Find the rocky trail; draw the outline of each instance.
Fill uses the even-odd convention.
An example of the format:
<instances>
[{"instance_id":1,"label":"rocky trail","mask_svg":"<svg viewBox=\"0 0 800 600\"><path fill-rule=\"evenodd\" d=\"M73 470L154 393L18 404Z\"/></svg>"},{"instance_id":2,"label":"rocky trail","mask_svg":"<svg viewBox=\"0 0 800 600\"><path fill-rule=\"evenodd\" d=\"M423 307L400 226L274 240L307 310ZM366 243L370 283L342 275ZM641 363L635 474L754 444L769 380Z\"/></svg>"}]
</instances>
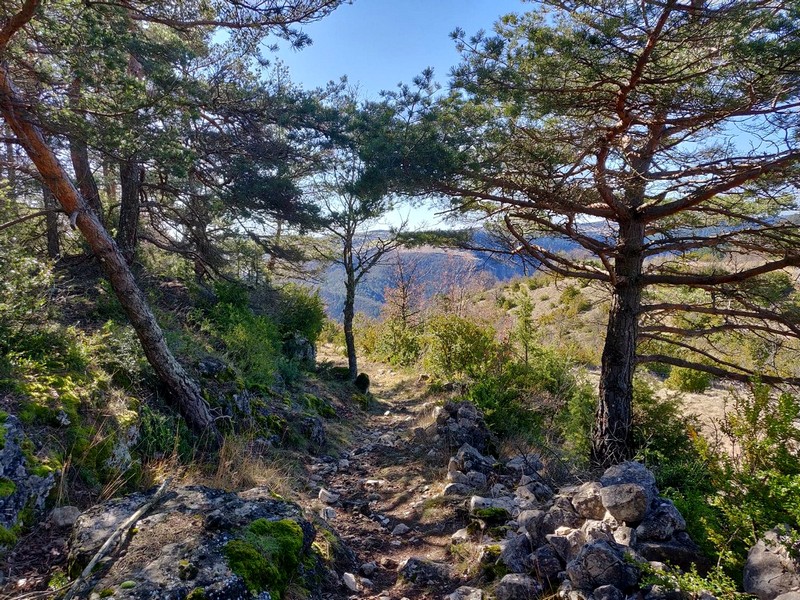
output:
<instances>
[{"instance_id":1,"label":"rocky trail","mask_svg":"<svg viewBox=\"0 0 800 600\"><path fill-rule=\"evenodd\" d=\"M386 369L378 369L371 392L374 401L364 423L355 433L352 449L342 458L324 457L311 466L312 480L321 491L306 504L329 523L355 555L357 571L343 578L342 593L329 598L346 598L356 594L363 598L440 598L464 583L456 568L439 570L433 577L414 582L402 576L400 567L419 560L444 565L453 560L448 551L452 534L468 524L463 498L440 496L444 485L450 448L431 443L425 426L431 426L433 406L421 399L423 388L410 376L403 378Z\"/></svg>"}]
</instances>

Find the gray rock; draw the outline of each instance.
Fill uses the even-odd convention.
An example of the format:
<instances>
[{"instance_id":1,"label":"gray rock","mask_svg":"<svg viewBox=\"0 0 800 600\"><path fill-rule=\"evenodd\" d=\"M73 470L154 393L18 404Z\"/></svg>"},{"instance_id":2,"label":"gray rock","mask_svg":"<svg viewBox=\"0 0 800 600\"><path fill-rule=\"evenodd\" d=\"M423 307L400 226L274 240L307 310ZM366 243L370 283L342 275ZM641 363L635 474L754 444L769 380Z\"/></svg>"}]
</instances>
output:
<instances>
[{"instance_id":1,"label":"gray rock","mask_svg":"<svg viewBox=\"0 0 800 600\"><path fill-rule=\"evenodd\" d=\"M522 510L516 518L518 525L528 533L534 546L538 546L545 542L545 535L542 531L542 524L546 514L543 510Z\"/></svg>"},{"instance_id":2,"label":"gray rock","mask_svg":"<svg viewBox=\"0 0 800 600\"><path fill-rule=\"evenodd\" d=\"M600 520L587 520L581 528L586 537L587 541L603 540L608 541L615 541L612 528L607 522Z\"/></svg>"},{"instance_id":3,"label":"gray rock","mask_svg":"<svg viewBox=\"0 0 800 600\"><path fill-rule=\"evenodd\" d=\"M209 378L216 378L227 369L226 364L218 358L213 356L207 356L200 359L197 364L197 369L201 376Z\"/></svg>"},{"instance_id":4,"label":"gray rock","mask_svg":"<svg viewBox=\"0 0 800 600\"><path fill-rule=\"evenodd\" d=\"M530 568L530 563L529 556L532 550L530 538L526 533L522 533L515 536L505 541L502 545L499 561L512 573L526 573Z\"/></svg>"},{"instance_id":5,"label":"gray rock","mask_svg":"<svg viewBox=\"0 0 800 600\"><path fill-rule=\"evenodd\" d=\"M445 597L445 600L483 600L483 593L481 589L465 586L461 586L452 593Z\"/></svg>"},{"instance_id":6,"label":"gray rock","mask_svg":"<svg viewBox=\"0 0 800 600\"><path fill-rule=\"evenodd\" d=\"M331 507L323 507L320 512L320 517L327 521L331 520L335 518L337 513L335 509Z\"/></svg>"},{"instance_id":7,"label":"gray rock","mask_svg":"<svg viewBox=\"0 0 800 600\"><path fill-rule=\"evenodd\" d=\"M567 500L566 504L556 504L548 510L542 521L540 532L542 536L554 533L559 527L579 528L583 525L583 520L572 508L571 504Z\"/></svg>"},{"instance_id":8,"label":"gray rock","mask_svg":"<svg viewBox=\"0 0 800 600\"><path fill-rule=\"evenodd\" d=\"M699 548L691 539L686 532L676 532L672 539L662 542L637 542L633 549L646 560L667 563L677 566L684 570L689 570L694 563L700 571L708 567L708 560L701 552Z\"/></svg>"},{"instance_id":9,"label":"gray rock","mask_svg":"<svg viewBox=\"0 0 800 600\"><path fill-rule=\"evenodd\" d=\"M636 535L636 529L623 525L617 528L613 533L614 542L623 546L634 546L637 540Z\"/></svg>"},{"instance_id":10,"label":"gray rock","mask_svg":"<svg viewBox=\"0 0 800 600\"><path fill-rule=\"evenodd\" d=\"M636 529L636 536L638 540L645 541L665 541L671 538L676 531L684 531L686 528L686 522L678 510L671 501L663 499L659 499L655 508L648 513Z\"/></svg>"},{"instance_id":11,"label":"gray rock","mask_svg":"<svg viewBox=\"0 0 800 600\"><path fill-rule=\"evenodd\" d=\"M488 498L477 496L471 496L469 503L469 512L474 515L478 510L493 509L500 509L504 510L508 513L509 517L513 517L517 509L512 497Z\"/></svg>"},{"instance_id":12,"label":"gray rock","mask_svg":"<svg viewBox=\"0 0 800 600\"><path fill-rule=\"evenodd\" d=\"M81 512L79 508L72 506L61 506L53 509L48 518L49 522L55 527L60 528L72 527L80 516Z\"/></svg>"},{"instance_id":13,"label":"gray rock","mask_svg":"<svg viewBox=\"0 0 800 600\"><path fill-rule=\"evenodd\" d=\"M465 443L459 449L454 458L456 464L462 472L477 471L486 474L491 473L493 469L494 461L486 457L474 447L469 444Z\"/></svg>"},{"instance_id":14,"label":"gray rock","mask_svg":"<svg viewBox=\"0 0 800 600\"><path fill-rule=\"evenodd\" d=\"M407 580L413 582L417 582L428 585L439 584L447 581L451 575L450 569L449 565L417 557L411 557L402 562L398 570L400 574Z\"/></svg>"},{"instance_id":15,"label":"gray rock","mask_svg":"<svg viewBox=\"0 0 800 600\"><path fill-rule=\"evenodd\" d=\"M604 585L613 585L626 591L634 587L638 580L638 572L636 568L624 560L622 551L610 543L600 540L585 545L574 560L569 562L566 567L566 571L574 587L582 589L592 589Z\"/></svg>"},{"instance_id":16,"label":"gray rock","mask_svg":"<svg viewBox=\"0 0 800 600\"><path fill-rule=\"evenodd\" d=\"M535 454L522 454L514 457L506 462L506 468L510 471L519 475L538 478L538 473L543 467L540 457Z\"/></svg>"},{"instance_id":17,"label":"gray rock","mask_svg":"<svg viewBox=\"0 0 800 600\"><path fill-rule=\"evenodd\" d=\"M355 592L359 591L360 587L356 578L354 574L350 573L344 573L342 577L342 581L345 586L352 591Z\"/></svg>"},{"instance_id":18,"label":"gray rock","mask_svg":"<svg viewBox=\"0 0 800 600\"><path fill-rule=\"evenodd\" d=\"M289 338L284 340L283 345L283 350L290 360L297 362L309 369L314 369L316 362L316 349L313 343L309 341L306 337L298 333L294 333Z\"/></svg>"},{"instance_id":19,"label":"gray rock","mask_svg":"<svg viewBox=\"0 0 800 600\"><path fill-rule=\"evenodd\" d=\"M533 600L539 596L542 592L542 587L535 579L530 576L522 574L507 574L502 579L497 586L495 593L497 600Z\"/></svg>"},{"instance_id":20,"label":"gray rock","mask_svg":"<svg viewBox=\"0 0 800 600\"><path fill-rule=\"evenodd\" d=\"M586 542L586 538L583 532L577 529L563 528L558 528L555 533L547 535L546 538L549 544L555 549L559 556L564 562L568 562L574 559Z\"/></svg>"},{"instance_id":21,"label":"gray rock","mask_svg":"<svg viewBox=\"0 0 800 600\"><path fill-rule=\"evenodd\" d=\"M472 493L473 488L468 485L461 483L449 483L444 489L442 493L443 496L466 496Z\"/></svg>"},{"instance_id":22,"label":"gray rock","mask_svg":"<svg viewBox=\"0 0 800 600\"><path fill-rule=\"evenodd\" d=\"M404 535L412 529L404 523L398 523L393 529L391 533L396 536L400 536Z\"/></svg>"},{"instance_id":23,"label":"gray rock","mask_svg":"<svg viewBox=\"0 0 800 600\"><path fill-rule=\"evenodd\" d=\"M645 466L637 462L631 461L615 465L607 469L601 477L600 482L603 487L627 483L631 483L636 484L644 488L648 498L648 504L658 495L658 491L656 487L655 476Z\"/></svg>"},{"instance_id":24,"label":"gray rock","mask_svg":"<svg viewBox=\"0 0 800 600\"><path fill-rule=\"evenodd\" d=\"M563 564L555 550L549 545L545 545L536 549L530 558L531 566L531 571L544 588L553 587L558 581L559 575L563 570Z\"/></svg>"},{"instance_id":25,"label":"gray rock","mask_svg":"<svg viewBox=\"0 0 800 600\"><path fill-rule=\"evenodd\" d=\"M647 492L642 486L634 483L622 483L603 487L599 492L604 506L618 522L637 523L643 520L647 511L649 504Z\"/></svg>"},{"instance_id":26,"label":"gray rock","mask_svg":"<svg viewBox=\"0 0 800 600\"><path fill-rule=\"evenodd\" d=\"M32 473L32 466L22 449L26 438L20 421L14 415L7 415L0 426L4 431L0 432L4 441L3 445L0 449L0 478L13 482L13 491L9 494L0 498L0 525L11 529L17 522L21 511L30 506L37 510L43 510L46 499L55 483L55 474L51 472L44 476L37 475Z\"/></svg>"},{"instance_id":27,"label":"gray rock","mask_svg":"<svg viewBox=\"0 0 800 600\"><path fill-rule=\"evenodd\" d=\"M447 474L447 481L465 486L469 486L469 480L467 476L460 471L456 470L449 470Z\"/></svg>"},{"instance_id":28,"label":"gray rock","mask_svg":"<svg viewBox=\"0 0 800 600\"><path fill-rule=\"evenodd\" d=\"M797 563L789 554L786 544L786 540L792 530L785 526L779 526L769 531L750 549L744 569L743 584L745 592L755 595L761 600L772 600L781 595L800 592L800 570Z\"/></svg>"},{"instance_id":29,"label":"gray rock","mask_svg":"<svg viewBox=\"0 0 800 600\"><path fill-rule=\"evenodd\" d=\"M323 448L326 444L327 438L323 420L317 416L304 416L299 419L298 424L298 432L309 441L311 450L317 451Z\"/></svg>"},{"instance_id":30,"label":"gray rock","mask_svg":"<svg viewBox=\"0 0 800 600\"><path fill-rule=\"evenodd\" d=\"M365 563L360 566L360 573L367 577L370 577L377 571L378 567L377 563L374 560L369 562Z\"/></svg>"},{"instance_id":31,"label":"gray rock","mask_svg":"<svg viewBox=\"0 0 800 600\"><path fill-rule=\"evenodd\" d=\"M800 600L800 592L788 592L778 595L774 600Z\"/></svg>"},{"instance_id":32,"label":"gray rock","mask_svg":"<svg viewBox=\"0 0 800 600\"><path fill-rule=\"evenodd\" d=\"M478 471L471 470L466 475L467 480L465 483L470 486L474 489L478 490L485 489L487 485L487 479L486 475Z\"/></svg>"},{"instance_id":33,"label":"gray rock","mask_svg":"<svg viewBox=\"0 0 800 600\"><path fill-rule=\"evenodd\" d=\"M451 535L451 543L458 544L468 542L472 536L467 528L463 528L458 530Z\"/></svg>"},{"instance_id":34,"label":"gray rock","mask_svg":"<svg viewBox=\"0 0 800 600\"><path fill-rule=\"evenodd\" d=\"M579 487L572 499L572 504L577 514L587 519L601 520L605 514L606 510L603 504L600 494L601 487L599 483L595 482L588 482Z\"/></svg>"},{"instance_id":35,"label":"gray rock","mask_svg":"<svg viewBox=\"0 0 800 600\"><path fill-rule=\"evenodd\" d=\"M174 488L142 518L136 523L136 534L131 537L124 560L112 562L93 584L100 589L115 588L115 598L123 600L150 598L184 598L191 589L203 587L208 598L222 599L237 598L254 598L240 578L231 572L224 554L226 543L243 535L246 527L258 518L273 521L286 519L297 523L301 537L300 559L308 557L315 534L314 526L303 519L303 509L297 505L273 499L268 488L257 488L237 494L196 486ZM76 522L70 541L70 571L80 571L115 529L148 499L147 494L136 494L98 505L83 513ZM134 581L136 585L129 589L120 586L123 581ZM304 577L299 568L295 579L301 583Z\"/></svg>"},{"instance_id":36,"label":"gray rock","mask_svg":"<svg viewBox=\"0 0 800 600\"><path fill-rule=\"evenodd\" d=\"M318 499L322 502L326 504L334 504L339 500L340 496L339 494L332 492L324 488L321 488L318 494Z\"/></svg>"},{"instance_id":37,"label":"gray rock","mask_svg":"<svg viewBox=\"0 0 800 600\"><path fill-rule=\"evenodd\" d=\"M594 600L625 600L625 594L613 585L603 585L594 589L593 594Z\"/></svg>"},{"instance_id":38,"label":"gray rock","mask_svg":"<svg viewBox=\"0 0 800 600\"><path fill-rule=\"evenodd\" d=\"M543 483L538 481L532 481L524 485L517 487L515 494L521 501L530 503L531 504L538 504L546 502L552 498L554 494L553 490L550 487Z\"/></svg>"}]
</instances>

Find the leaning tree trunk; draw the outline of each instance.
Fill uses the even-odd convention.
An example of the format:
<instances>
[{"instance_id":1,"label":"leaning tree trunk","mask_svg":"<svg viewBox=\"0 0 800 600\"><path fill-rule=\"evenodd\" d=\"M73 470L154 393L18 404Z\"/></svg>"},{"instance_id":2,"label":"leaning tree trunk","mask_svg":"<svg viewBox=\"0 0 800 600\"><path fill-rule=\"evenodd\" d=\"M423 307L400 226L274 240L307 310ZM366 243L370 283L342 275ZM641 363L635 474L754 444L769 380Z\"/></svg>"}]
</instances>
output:
<instances>
[{"instance_id":1,"label":"leaning tree trunk","mask_svg":"<svg viewBox=\"0 0 800 600\"><path fill-rule=\"evenodd\" d=\"M615 264L615 280L605 342L601 362L600 394L592 439L591 463L596 466L605 467L627 460L631 453L633 379L636 362L636 351L642 291L640 277L642 272L643 256L644 225L635 221L620 225L621 250Z\"/></svg>"},{"instance_id":2,"label":"leaning tree trunk","mask_svg":"<svg viewBox=\"0 0 800 600\"><path fill-rule=\"evenodd\" d=\"M98 188L90 164L88 147L85 141L80 138L80 134L74 134L69 137L70 156L78 188L85 201L98 217L101 223L105 222ZM77 111L79 106L81 93L81 81L76 76L69 86L68 93L70 108Z\"/></svg>"},{"instance_id":3,"label":"leaning tree trunk","mask_svg":"<svg viewBox=\"0 0 800 600\"><path fill-rule=\"evenodd\" d=\"M118 227L116 241L127 263L131 265L134 259L138 240L138 231L141 187L144 174L144 169L135 158L130 157L120 162L120 185L121 191Z\"/></svg>"},{"instance_id":4,"label":"leaning tree trunk","mask_svg":"<svg viewBox=\"0 0 800 600\"><path fill-rule=\"evenodd\" d=\"M115 293L139 338L147 358L190 427L197 433L208 436L215 443L219 436L211 411L202 397L198 386L187 374L168 349L163 334L119 249L94 212L90 210L52 150L45 141L41 132L12 83L6 65L0 65L0 112L41 175L45 184L83 235L105 271Z\"/></svg>"}]
</instances>

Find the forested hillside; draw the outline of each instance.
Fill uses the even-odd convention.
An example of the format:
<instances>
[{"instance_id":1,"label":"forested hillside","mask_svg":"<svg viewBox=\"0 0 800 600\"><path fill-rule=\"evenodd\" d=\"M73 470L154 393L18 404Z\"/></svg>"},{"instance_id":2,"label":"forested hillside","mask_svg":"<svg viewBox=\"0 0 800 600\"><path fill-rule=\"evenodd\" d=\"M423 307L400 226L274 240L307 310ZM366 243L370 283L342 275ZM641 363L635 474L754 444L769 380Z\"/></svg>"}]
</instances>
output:
<instances>
[{"instance_id":1,"label":"forested hillside","mask_svg":"<svg viewBox=\"0 0 800 600\"><path fill-rule=\"evenodd\" d=\"M800 458L800 6L793 2L529 2L481 32L453 32L460 58L443 88L430 70L371 99L344 80L305 90L281 62L277 47L300 51L312 42L304 29L340 10L341 0L213 2L10 0L0 6L0 589L7 598L472 598L601 600L734 597L744 591L765 600L799 594ZM396 214L427 207L453 218L435 231L417 229Z\"/></svg>"}]
</instances>

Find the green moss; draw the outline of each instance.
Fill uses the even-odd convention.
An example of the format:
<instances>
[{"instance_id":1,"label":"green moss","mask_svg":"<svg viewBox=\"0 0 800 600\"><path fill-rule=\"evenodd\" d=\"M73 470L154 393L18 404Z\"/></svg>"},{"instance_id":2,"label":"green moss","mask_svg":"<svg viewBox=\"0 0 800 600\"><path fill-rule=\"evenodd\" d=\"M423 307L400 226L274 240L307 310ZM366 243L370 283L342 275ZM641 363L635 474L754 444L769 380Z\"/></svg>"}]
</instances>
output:
<instances>
[{"instance_id":1,"label":"green moss","mask_svg":"<svg viewBox=\"0 0 800 600\"><path fill-rule=\"evenodd\" d=\"M336 417L336 412L332 406L327 401L312 394L306 393L303 398L306 408L315 411L320 416L326 418L332 418Z\"/></svg>"},{"instance_id":2,"label":"green moss","mask_svg":"<svg viewBox=\"0 0 800 600\"><path fill-rule=\"evenodd\" d=\"M120 586L121 589L131 589L135 587L136 587L137 583L136 582L131 580L128 580L121 583Z\"/></svg>"},{"instance_id":3,"label":"green moss","mask_svg":"<svg viewBox=\"0 0 800 600\"><path fill-rule=\"evenodd\" d=\"M17 540L17 535L11 530L1 525L0 526L0 546L12 546L16 544Z\"/></svg>"},{"instance_id":4,"label":"green moss","mask_svg":"<svg viewBox=\"0 0 800 600\"><path fill-rule=\"evenodd\" d=\"M508 573L507 567L498 561L502 551L500 545L492 545L484 548L481 560L481 572L483 577L488 581L500 579Z\"/></svg>"},{"instance_id":5,"label":"green moss","mask_svg":"<svg viewBox=\"0 0 800 600\"><path fill-rule=\"evenodd\" d=\"M16 490L16 486L14 482L7 478L0 478L0 498L5 498L12 495Z\"/></svg>"},{"instance_id":6,"label":"green moss","mask_svg":"<svg viewBox=\"0 0 800 600\"><path fill-rule=\"evenodd\" d=\"M193 590L187 595L186 600L206 600L207 596L203 587L198 587Z\"/></svg>"},{"instance_id":7,"label":"green moss","mask_svg":"<svg viewBox=\"0 0 800 600\"><path fill-rule=\"evenodd\" d=\"M101 590L100 589L99 594L100 598L105 598L114 596L115 592L115 590L111 588L106 588Z\"/></svg>"},{"instance_id":8,"label":"green moss","mask_svg":"<svg viewBox=\"0 0 800 600\"><path fill-rule=\"evenodd\" d=\"M490 508L479 509L474 512L474 516L488 523L506 523L510 518L508 511L504 508L496 507L488 507Z\"/></svg>"},{"instance_id":9,"label":"green moss","mask_svg":"<svg viewBox=\"0 0 800 600\"><path fill-rule=\"evenodd\" d=\"M292 577L296 573L303 544L303 531L297 523L289 519L278 521L269 521L265 519L258 519L250 524L243 533L243 538L229 542L225 547L224 552L231 570L243 579L248 588L255 593L266 590L277 598L281 598Z\"/></svg>"}]
</instances>

